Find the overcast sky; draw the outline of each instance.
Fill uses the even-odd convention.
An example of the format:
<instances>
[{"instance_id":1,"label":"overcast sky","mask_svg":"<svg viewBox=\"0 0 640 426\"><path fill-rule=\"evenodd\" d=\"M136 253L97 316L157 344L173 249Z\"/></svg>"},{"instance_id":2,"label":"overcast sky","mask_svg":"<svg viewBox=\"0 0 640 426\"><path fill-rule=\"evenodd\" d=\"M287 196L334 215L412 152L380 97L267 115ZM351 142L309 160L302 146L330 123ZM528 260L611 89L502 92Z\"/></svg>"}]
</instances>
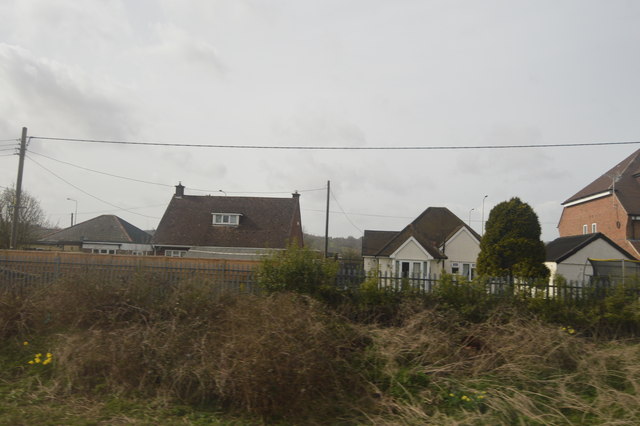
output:
<instances>
[{"instance_id":1,"label":"overcast sky","mask_svg":"<svg viewBox=\"0 0 640 426\"><path fill-rule=\"evenodd\" d=\"M640 2L632 0L521 1L303 0L139 0L135 1L1 0L0 13L0 140L19 138L23 125L30 136L191 144L375 147L382 146L469 146L640 141ZM561 148L529 148L504 150L336 151L254 150L95 144L33 138L28 149L22 188L39 199L51 223L66 228L77 203L80 222L104 213L115 214L143 229L155 229L179 180L189 194L281 196L300 190L304 231L322 236L325 227L326 181L332 181L330 236L361 236L364 229L400 230L429 206L446 206L480 232L484 195L485 219L494 205L516 195L533 206L541 221L544 241L556 238L562 202L635 150L640 144ZM0 142L0 186L11 186L16 180L18 157L12 154L15 140Z\"/></svg>"}]
</instances>

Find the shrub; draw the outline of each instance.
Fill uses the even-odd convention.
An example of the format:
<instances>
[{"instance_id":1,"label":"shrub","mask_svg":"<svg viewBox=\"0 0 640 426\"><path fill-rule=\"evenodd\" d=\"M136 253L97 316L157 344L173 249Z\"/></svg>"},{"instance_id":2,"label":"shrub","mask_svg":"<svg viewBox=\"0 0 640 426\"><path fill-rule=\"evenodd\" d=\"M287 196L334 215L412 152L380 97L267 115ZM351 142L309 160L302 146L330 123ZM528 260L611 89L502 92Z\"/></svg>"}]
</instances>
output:
<instances>
[{"instance_id":1,"label":"shrub","mask_svg":"<svg viewBox=\"0 0 640 426\"><path fill-rule=\"evenodd\" d=\"M288 291L312 295L317 295L323 287L334 287L339 264L333 260L326 259L320 254L305 248L300 248L295 245L290 245L286 250L276 252L262 261L258 273L258 282L268 293Z\"/></svg>"}]
</instances>

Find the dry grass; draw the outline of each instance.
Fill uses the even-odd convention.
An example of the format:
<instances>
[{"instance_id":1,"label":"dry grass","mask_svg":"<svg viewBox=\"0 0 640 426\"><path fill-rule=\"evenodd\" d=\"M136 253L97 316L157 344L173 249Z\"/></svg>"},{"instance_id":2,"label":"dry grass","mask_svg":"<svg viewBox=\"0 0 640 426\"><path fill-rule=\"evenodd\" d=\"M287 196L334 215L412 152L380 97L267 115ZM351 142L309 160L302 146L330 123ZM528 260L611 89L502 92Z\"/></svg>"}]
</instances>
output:
<instances>
[{"instance_id":1,"label":"dry grass","mask_svg":"<svg viewBox=\"0 0 640 426\"><path fill-rule=\"evenodd\" d=\"M640 419L640 344L628 342L610 342L603 346L569 334L558 327L547 325L533 319L514 318L506 322L495 318L481 324L463 325L455 321L448 321L438 313L426 311L414 316L401 327L374 331L377 353L383 357L385 374L397 381L390 384L389 389L401 388L405 393L397 392L382 399L383 414L371 418L372 423L379 424L599 424L606 423L637 425ZM418 377L422 375L429 379L426 385L412 392L406 377Z\"/></svg>"},{"instance_id":2,"label":"dry grass","mask_svg":"<svg viewBox=\"0 0 640 426\"><path fill-rule=\"evenodd\" d=\"M108 400L144 399L219 408L228 413L249 413L257 423L280 421L285 424L520 424L640 424L640 345L632 341L593 341L531 318L504 313L477 324L468 323L455 313L422 308L408 303L396 316L398 326L355 325L310 297L291 294L213 298L210 283L193 281L174 285L159 285L143 276L126 283L104 283L90 277L83 281L63 280L48 288L20 293L0 293L0 341L17 349L0 351L3 367L0 384L8 389L16 377L34 378L28 385L46 393L45 403L59 404L92 396L102 400L92 410L90 397L85 412L104 412ZM24 356L32 349L23 347L21 341L34 339L55 354L47 374L37 375L25 366ZM126 424L129 415L125 406L111 417Z\"/></svg>"},{"instance_id":3,"label":"dry grass","mask_svg":"<svg viewBox=\"0 0 640 426\"><path fill-rule=\"evenodd\" d=\"M155 396L167 394L195 403L209 403L217 401L231 407L263 416L302 416L330 410L352 400L354 394L362 394L363 382L352 363L366 345L366 340L352 328L339 323L312 299L281 294L268 297L244 297L228 301L226 305L216 307L216 321L202 321L200 317L140 322L109 329L92 328L65 335L54 348L57 358L57 379L62 390L81 391L100 389L117 392L134 390Z\"/></svg>"}]
</instances>

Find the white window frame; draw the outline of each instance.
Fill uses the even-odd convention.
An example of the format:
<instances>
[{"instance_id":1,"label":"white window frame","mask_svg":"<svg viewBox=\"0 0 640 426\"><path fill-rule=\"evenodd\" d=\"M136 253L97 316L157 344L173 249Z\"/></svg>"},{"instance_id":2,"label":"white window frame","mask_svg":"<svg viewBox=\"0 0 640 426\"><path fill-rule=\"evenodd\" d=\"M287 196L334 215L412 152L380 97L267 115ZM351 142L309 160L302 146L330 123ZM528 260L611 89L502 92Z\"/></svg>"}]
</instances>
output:
<instances>
[{"instance_id":1,"label":"white window frame","mask_svg":"<svg viewBox=\"0 0 640 426\"><path fill-rule=\"evenodd\" d=\"M474 263L457 261L451 263L451 271L452 275L456 275L458 276L465 277L471 281L475 276L476 264Z\"/></svg>"},{"instance_id":2,"label":"white window frame","mask_svg":"<svg viewBox=\"0 0 640 426\"><path fill-rule=\"evenodd\" d=\"M596 223L592 223L591 226L591 231L592 233L596 233L597 231L597 225Z\"/></svg>"},{"instance_id":3,"label":"white window frame","mask_svg":"<svg viewBox=\"0 0 640 426\"><path fill-rule=\"evenodd\" d=\"M187 250L165 250L165 257L185 257Z\"/></svg>"},{"instance_id":4,"label":"white window frame","mask_svg":"<svg viewBox=\"0 0 640 426\"><path fill-rule=\"evenodd\" d=\"M212 213L212 224L216 226L238 226L240 221L241 214L237 213Z\"/></svg>"},{"instance_id":5,"label":"white window frame","mask_svg":"<svg viewBox=\"0 0 640 426\"><path fill-rule=\"evenodd\" d=\"M589 225L585 224L583 226L583 235L584 235L588 234L588 226Z\"/></svg>"}]
</instances>

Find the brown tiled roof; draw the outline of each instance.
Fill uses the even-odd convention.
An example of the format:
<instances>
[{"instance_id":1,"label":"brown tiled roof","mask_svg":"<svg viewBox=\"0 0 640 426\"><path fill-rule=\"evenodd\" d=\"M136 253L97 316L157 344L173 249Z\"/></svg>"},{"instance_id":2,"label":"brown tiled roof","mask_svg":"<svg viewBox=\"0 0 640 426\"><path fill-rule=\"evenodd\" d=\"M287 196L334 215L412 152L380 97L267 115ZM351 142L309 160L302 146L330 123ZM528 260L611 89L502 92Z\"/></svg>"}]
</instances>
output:
<instances>
[{"instance_id":1,"label":"brown tiled roof","mask_svg":"<svg viewBox=\"0 0 640 426\"><path fill-rule=\"evenodd\" d=\"M245 197L217 196L200 196L184 195L180 197L173 197L164 214L152 239L153 244L161 246L237 247L258 248L284 248L296 239L302 245L302 232L298 197L288 198ZM213 225L213 213L236 213L242 215L238 226Z\"/></svg>"},{"instance_id":2,"label":"brown tiled roof","mask_svg":"<svg viewBox=\"0 0 640 426\"><path fill-rule=\"evenodd\" d=\"M68 242L80 242L84 241L130 243L145 244L150 242L151 236L142 230L115 215L102 215L95 218L80 223L68 228L50 234L40 240L43 243Z\"/></svg>"},{"instance_id":3,"label":"brown tiled roof","mask_svg":"<svg viewBox=\"0 0 640 426\"><path fill-rule=\"evenodd\" d=\"M639 179L640 171L640 149L635 152L592 182L584 188L562 203L563 205L594 195L611 190L615 187L615 192L622 205L628 214L640 214L640 183Z\"/></svg>"},{"instance_id":4,"label":"brown tiled roof","mask_svg":"<svg viewBox=\"0 0 640 426\"><path fill-rule=\"evenodd\" d=\"M437 259L441 259L446 258L446 247L444 253L438 248L449 238L456 232L463 227L468 229L474 237L480 240L480 235L467 225L459 218L448 209L444 207L429 207L411 223L401 231L396 233L375 253L369 255L382 256L389 256L399 248L405 241L411 237L415 238L423 248L428 251L430 255ZM363 242L363 256L365 246L374 248L375 244L367 241L367 231L365 231Z\"/></svg>"},{"instance_id":5,"label":"brown tiled roof","mask_svg":"<svg viewBox=\"0 0 640 426\"><path fill-rule=\"evenodd\" d=\"M398 231L387 231L365 230L364 235L362 241L362 256L374 256L393 238L398 234Z\"/></svg>"}]
</instances>

